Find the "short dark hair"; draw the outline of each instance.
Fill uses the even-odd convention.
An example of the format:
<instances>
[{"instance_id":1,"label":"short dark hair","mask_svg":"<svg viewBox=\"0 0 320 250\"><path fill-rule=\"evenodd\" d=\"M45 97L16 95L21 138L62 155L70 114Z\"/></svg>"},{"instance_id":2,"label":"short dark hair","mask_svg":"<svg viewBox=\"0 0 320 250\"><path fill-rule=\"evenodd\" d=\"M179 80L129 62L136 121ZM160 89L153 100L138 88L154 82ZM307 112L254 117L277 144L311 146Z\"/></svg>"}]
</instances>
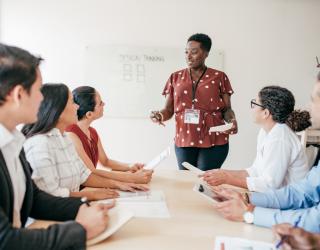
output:
<instances>
[{"instance_id":1,"label":"short dark hair","mask_svg":"<svg viewBox=\"0 0 320 250\"><path fill-rule=\"evenodd\" d=\"M51 83L47 83L42 86L41 90L44 99L41 103L38 113L37 118L37 122L30 124L26 124L22 129L22 133L28 138L33 136L37 134L43 134L49 131L55 127L58 121L61 114L65 108L67 104L69 96L69 89L65 84L61 83L57 84Z\"/></svg>"},{"instance_id":2,"label":"short dark hair","mask_svg":"<svg viewBox=\"0 0 320 250\"><path fill-rule=\"evenodd\" d=\"M78 120L80 120L85 116L87 112L92 111L94 111L94 109L96 105L95 96L96 98L96 91L93 87L87 86L82 86L77 88L72 91L74 101L79 107L77 111Z\"/></svg>"},{"instance_id":3,"label":"short dark hair","mask_svg":"<svg viewBox=\"0 0 320 250\"><path fill-rule=\"evenodd\" d=\"M212 44L211 38L208 35L200 33L198 33L193 35L188 38L188 42L193 41L199 42L201 44L201 48L208 52L210 52L210 51Z\"/></svg>"},{"instance_id":4,"label":"short dark hair","mask_svg":"<svg viewBox=\"0 0 320 250\"><path fill-rule=\"evenodd\" d=\"M259 96L261 104L264 108L268 109L271 114L274 121L280 123L286 123L292 130L297 132L305 129L311 125L309 112L307 111L294 110L295 103L295 99L291 91L285 88L278 86L266 86L259 92Z\"/></svg>"},{"instance_id":5,"label":"short dark hair","mask_svg":"<svg viewBox=\"0 0 320 250\"><path fill-rule=\"evenodd\" d=\"M36 71L38 67L43 59L41 57L37 57L33 55L27 51L20 48L3 44L0 43L0 106L5 102L6 97L14 87L18 85L22 85L25 90L29 93L31 87L34 83L36 79Z\"/></svg>"}]
</instances>

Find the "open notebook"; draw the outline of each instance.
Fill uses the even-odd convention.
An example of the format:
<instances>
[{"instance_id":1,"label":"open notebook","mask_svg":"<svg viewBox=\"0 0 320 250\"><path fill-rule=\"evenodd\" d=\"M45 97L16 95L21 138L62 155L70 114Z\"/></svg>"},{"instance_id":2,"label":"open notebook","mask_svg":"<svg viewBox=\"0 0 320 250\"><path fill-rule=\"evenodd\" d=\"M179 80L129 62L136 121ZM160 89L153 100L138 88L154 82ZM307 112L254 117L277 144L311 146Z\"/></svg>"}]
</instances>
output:
<instances>
[{"instance_id":1,"label":"open notebook","mask_svg":"<svg viewBox=\"0 0 320 250\"><path fill-rule=\"evenodd\" d=\"M110 236L118 230L134 216L133 212L129 210L115 207L109 210L109 216L110 220L108 226L104 232L94 238L87 241L87 246L90 246L104 240Z\"/></svg>"}]
</instances>

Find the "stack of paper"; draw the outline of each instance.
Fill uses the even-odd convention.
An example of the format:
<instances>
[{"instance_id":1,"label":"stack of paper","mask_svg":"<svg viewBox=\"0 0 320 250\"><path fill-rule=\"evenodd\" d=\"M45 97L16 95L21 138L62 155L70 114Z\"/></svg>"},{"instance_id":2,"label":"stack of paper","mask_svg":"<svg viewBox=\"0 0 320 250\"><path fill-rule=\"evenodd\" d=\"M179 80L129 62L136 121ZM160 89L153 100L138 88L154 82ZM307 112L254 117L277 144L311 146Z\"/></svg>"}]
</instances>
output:
<instances>
[{"instance_id":1,"label":"stack of paper","mask_svg":"<svg viewBox=\"0 0 320 250\"><path fill-rule=\"evenodd\" d=\"M165 159L169 156L170 156L170 147L167 148L157 156L149 162L148 162L144 168L144 169L151 170L152 170L157 166Z\"/></svg>"},{"instance_id":2,"label":"stack of paper","mask_svg":"<svg viewBox=\"0 0 320 250\"><path fill-rule=\"evenodd\" d=\"M254 241L246 239L241 238L229 237L216 237L215 244L215 250L222 250L220 249L229 250L274 250L276 249L274 245L273 244L259 241ZM222 244L224 244L224 248L221 247Z\"/></svg>"},{"instance_id":3,"label":"stack of paper","mask_svg":"<svg viewBox=\"0 0 320 250\"><path fill-rule=\"evenodd\" d=\"M120 197L116 199L116 205L117 207L130 210L134 215L135 217L150 218L169 218L170 214L166 204L165 197L163 191L149 191L147 192L138 192L134 193L120 192ZM110 202L110 200L102 200L101 202L105 203L106 202Z\"/></svg>"},{"instance_id":4,"label":"stack of paper","mask_svg":"<svg viewBox=\"0 0 320 250\"><path fill-rule=\"evenodd\" d=\"M222 125L211 127L209 130L209 132L223 132L231 129L233 125L233 123L227 123Z\"/></svg>"}]
</instances>

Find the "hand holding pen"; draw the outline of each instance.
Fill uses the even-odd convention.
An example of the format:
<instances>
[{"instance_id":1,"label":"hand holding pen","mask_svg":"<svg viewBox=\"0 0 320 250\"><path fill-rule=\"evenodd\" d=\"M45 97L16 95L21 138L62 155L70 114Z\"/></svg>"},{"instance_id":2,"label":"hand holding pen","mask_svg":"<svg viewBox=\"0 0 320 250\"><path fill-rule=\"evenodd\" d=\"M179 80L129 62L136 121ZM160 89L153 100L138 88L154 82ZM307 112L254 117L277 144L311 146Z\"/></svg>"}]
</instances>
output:
<instances>
[{"instance_id":1,"label":"hand holding pen","mask_svg":"<svg viewBox=\"0 0 320 250\"><path fill-rule=\"evenodd\" d=\"M289 235L290 234L282 234L278 232L277 233L281 236L281 240L276 244L276 249L280 249L280 248L284 243L288 241ZM292 230L292 228L295 229L297 228L299 223L300 223L302 216L299 216L297 220L295 222L293 226L294 227L290 226L289 226ZM275 230L277 230L277 227L275 227ZM288 227L288 226L286 223L285 225Z\"/></svg>"},{"instance_id":2,"label":"hand holding pen","mask_svg":"<svg viewBox=\"0 0 320 250\"><path fill-rule=\"evenodd\" d=\"M150 119L154 122L159 124L160 125L165 126L165 124L163 122L163 114L159 111L151 111L150 114Z\"/></svg>"}]
</instances>

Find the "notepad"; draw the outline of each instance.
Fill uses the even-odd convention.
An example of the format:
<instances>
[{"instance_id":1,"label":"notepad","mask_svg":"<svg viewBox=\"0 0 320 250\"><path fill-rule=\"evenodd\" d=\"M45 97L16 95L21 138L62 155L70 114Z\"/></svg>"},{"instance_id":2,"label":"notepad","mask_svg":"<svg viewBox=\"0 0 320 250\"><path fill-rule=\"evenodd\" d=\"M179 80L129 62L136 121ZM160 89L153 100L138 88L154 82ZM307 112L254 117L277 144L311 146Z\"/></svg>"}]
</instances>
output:
<instances>
[{"instance_id":1,"label":"notepad","mask_svg":"<svg viewBox=\"0 0 320 250\"><path fill-rule=\"evenodd\" d=\"M194 173L194 174L199 175L204 174L205 171L203 171L197 168L191 164L187 162L183 162L182 165L187 169Z\"/></svg>"},{"instance_id":2,"label":"notepad","mask_svg":"<svg viewBox=\"0 0 320 250\"><path fill-rule=\"evenodd\" d=\"M120 208L116 207L109 210L109 216L110 220L106 229L106 230L94 238L87 241L87 246L90 246L102 241L106 239L113 234L118 230L134 216L134 213L128 209Z\"/></svg>"},{"instance_id":3,"label":"notepad","mask_svg":"<svg viewBox=\"0 0 320 250\"><path fill-rule=\"evenodd\" d=\"M155 169L156 165L157 166L165 159L169 156L170 156L170 147L167 147L166 149L153 159L149 162L148 162L144 168L144 169L151 170Z\"/></svg>"},{"instance_id":4,"label":"notepad","mask_svg":"<svg viewBox=\"0 0 320 250\"><path fill-rule=\"evenodd\" d=\"M210 126L209 132L223 132L228 130L232 128L233 124L234 123L227 123L222 125L211 127Z\"/></svg>"},{"instance_id":5,"label":"notepad","mask_svg":"<svg viewBox=\"0 0 320 250\"><path fill-rule=\"evenodd\" d=\"M275 246L271 243L264 242L260 241L255 241L242 238L230 237L225 237L218 236L215 240L215 250L221 250L221 244L224 243L224 249L227 250L276 250Z\"/></svg>"}]
</instances>

